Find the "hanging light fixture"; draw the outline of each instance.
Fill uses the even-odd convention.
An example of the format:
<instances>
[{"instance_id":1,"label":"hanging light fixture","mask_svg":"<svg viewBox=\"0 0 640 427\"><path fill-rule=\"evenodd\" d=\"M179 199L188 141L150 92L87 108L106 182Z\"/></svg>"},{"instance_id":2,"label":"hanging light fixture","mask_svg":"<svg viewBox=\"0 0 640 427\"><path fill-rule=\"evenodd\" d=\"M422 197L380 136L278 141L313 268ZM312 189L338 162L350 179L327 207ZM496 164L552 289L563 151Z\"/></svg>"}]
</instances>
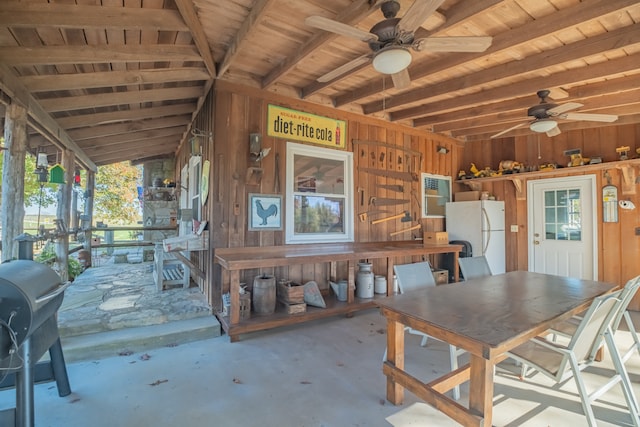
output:
<instances>
[{"instance_id":1,"label":"hanging light fixture","mask_svg":"<svg viewBox=\"0 0 640 427\"><path fill-rule=\"evenodd\" d=\"M540 133L545 133L549 131L557 126L557 121L550 119L539 119L534 121L530 125L530 130Z\"/></svg>"},{"instance_id":2,"label":"hanging light fixture","mask_svg":"<svg viewBox=\"0 0 640 427\"><path fill-rule=\"evenodd\" d=\"M379 51L375 56L372 63L375 70L383 74L395 74L407 68L410 64L412 60L411 53L405 48L398 46L389 46Z\"/></svg>"}]
</instances>

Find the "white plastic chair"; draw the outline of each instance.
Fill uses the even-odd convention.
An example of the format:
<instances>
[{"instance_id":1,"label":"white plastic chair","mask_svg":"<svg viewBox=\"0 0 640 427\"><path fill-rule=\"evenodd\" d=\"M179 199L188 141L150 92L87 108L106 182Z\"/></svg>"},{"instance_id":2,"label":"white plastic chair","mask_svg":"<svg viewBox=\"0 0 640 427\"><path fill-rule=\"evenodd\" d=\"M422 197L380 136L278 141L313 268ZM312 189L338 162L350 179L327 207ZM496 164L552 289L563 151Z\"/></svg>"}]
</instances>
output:
<instances>
[{"instance_id":1,"label":"white plastic chair","mask_svg":"<svg viewBox=\"0 0 640 427\"><path fill-rule=\"evenodd\" d=\"M485 256L479 256L475 257L460 257L458 260L460 269L463 277L465 281L471 279L480 277L491 276L492 273L487 260Z\"/></svg>"},{"instance_id":2,"label":"white plastic chair","mask_svg":"<svg viewBox=\"0 0 640 427\"><path fill-rule=\"evenodd\" d=\"M621 382L634 427L640 427L640 418L638 404L632 389L630 380L614 342L611 327L614 319L621 307L620 291L615 293L596 298L587 311L570 341L566 346L537 337L511 350L507 354L514 359L535 369L558 383L562 383L573 376L577 386L584 412L587 418L589 426L596 427L596 422L591 403L607 391L614 385ZM595 356L604 338L611 355L615 370L615 374L600 388L588 394L583 381L581 371L595 361Z\"/></svg>"},{"instance_id":3,"label":"white plastic chair","mask_svg":"<svg viewBox=\"0 0 640 427\"><path fill-rule=\"evenodd\" d=\"M422 289L426 287L436 286L429 262L427 261L418 263L399 265L394 265L394 271L397 280L399 293ZM458 349L454 346L449 344L449 352L451 371L458 369L458 356L464 353L464 350ZM427 344L427 341L430 336L422 332L405 326L405 331L411 334L421 336L422 340L420 345L423 347ZM460 398L459 385L453 388L452 394L455 401ZM385 349L383 360L387 359L387 350Z\"/></svg>"},{"instance_id":4,"label":"white plastic chair","mask_svg":"<svg viewBox=\"0 0 640 427\"><path fill-rule=\"evenodd\" d=\"M633 345L621 353L621 361L625 362L637 351L640 356L640 340L630 316L627 310L628 305L634 297L640 287L640 275L627 282L620 294L621 305L619 310L612 322L611 329L614 334L617 332L622 318L624 318L633 340ZM554 334L554 342L556 334L570 338L574 335L581 321L581 317L575 317L552 325L550 333Z\"/></svg>"}]
</instances>

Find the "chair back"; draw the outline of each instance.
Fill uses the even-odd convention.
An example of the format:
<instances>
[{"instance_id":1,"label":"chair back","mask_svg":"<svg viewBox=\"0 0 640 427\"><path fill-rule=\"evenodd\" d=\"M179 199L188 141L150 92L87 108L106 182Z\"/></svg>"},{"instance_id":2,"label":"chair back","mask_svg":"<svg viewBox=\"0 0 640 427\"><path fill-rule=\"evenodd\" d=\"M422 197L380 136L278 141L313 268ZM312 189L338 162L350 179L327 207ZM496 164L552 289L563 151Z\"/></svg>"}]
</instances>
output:
<instances>
[{"instance_id":1,"label":"chair back","mask_svg":"<svg viewBox=\"0 0 640 427\"><path fill-rule=\"evenodd\" d=\"M627 308L629 304L634 297L637 291L640 286L640 276L636 277L628 281L620 294L620 309L616 314L612 322L612 331L616 332Z\"/></svg>"},{"instance_id":2,"label":"chair back","mask_svg":"<svg viewBox=\"0 0 640 427\"><path fill-rule=\"evenodd\" d=\"M488 276L492 275L488 262L485 256L478 256L476 257L461 257L458 259L461 272L465 280L469 280L475 278Z\"/></svg>"},{"instance_id":3,"label":"chair back","mask_svg":"<svg viewBox=\"0 0 640 427\"><path fill-rule=\"evenodd\" d=\"M595 298L593 302L580 323L567 348L572 350L578 363L593 359L602 342L605 332L610 326L620 307L620 298L621 290L616 292Z\"/></svg>"},{"instance_id":4,"label":"chair back","mask_svg":"<svg viewBox=\"0 0 640 427\"><path fill-rule=\"evenodd\" d=\"M423 288L436 285L431 269L430 265L428 261L401 265L394 265L394 271L398 284L398 289L400 293Z\"/></svg>"}]
</instances>

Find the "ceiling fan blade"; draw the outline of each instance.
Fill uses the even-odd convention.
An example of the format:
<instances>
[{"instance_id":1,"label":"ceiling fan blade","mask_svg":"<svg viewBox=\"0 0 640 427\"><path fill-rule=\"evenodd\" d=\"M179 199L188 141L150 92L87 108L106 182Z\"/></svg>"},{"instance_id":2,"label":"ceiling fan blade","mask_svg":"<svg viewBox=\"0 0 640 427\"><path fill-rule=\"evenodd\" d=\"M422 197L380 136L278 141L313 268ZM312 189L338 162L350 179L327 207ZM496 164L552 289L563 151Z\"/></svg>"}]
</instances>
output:
<instances>
[{"instance_id":1,"label":"ceiling fan blade","mask_svg":"<svg viewBox=\"0 0 640 427\"><path fill-rule=\"evenodd\" d=\"M306 25L342 35L358 39L365 42L374 41L378 40L377 36L371 33L324 17L320 16L310 16L305 19Z\"/></svg>"},{"instance_id":2,"label":"ceiling fan blade","mask_svg":"<svg viewBox=\"0 0 640 427\"><path fill-rule=\"evenodd\" d=\"M404 89L410 86L411 82L410 76L407 68L397 73L391 75L394 86L397 89Z\"/></svg>"},{"instance_id":3,"label":"ceiling fan blade","mask_svg":"<svg viewBox=\"0 0 640 427\"><path fill-rule=\"evenodd\" d=\"M525 123L520 123L502 131L494 135L490 136L490 139L496 138L505 134L511 131L521 127L527 124L529 122L523 122Z\"/></svg>"},{"instance_id":4,"label":"ceiling fan blade","mask_svg":"<svg viewBox=\"0 0 640 427\"><path fill-rule=\"evenodd\" d=\"M489 48L492 42L492 37L482 37L484 36L472 37L430 37L419 39L414 42L413 47L416 51L449 52L482 52Z\"/></svg>"},{"instance_id":5,"label":"ceiling fan blade","mask_svg":"<svg viewBox=\"0 0 640 427\"><path fill-rule=\"evenodd\" d=\"M356 68L370 60L370 55L363 55L321 76L316 80L321 83L325 83L330 81Z\"/></svg>"},{"instance_id":6,"label":"ceiling fan blade","mask_svg":"<svg viewBox=\"0 0 640 427\"><path fill-rule=\"evenodd\" d=\"M560 116L560 118L571 120L593 121L602 122L614 122L618 119L618 115L601 114L579 113L568 113Z\"/></svg>"},{"instance_id":7,"label":"ceiling fan blade","mask_svg":"<svg viewBox=\"0 0 640 427\"><path fill-rule=\"evenodd\" d=\"M413 4L411 5L397 25L397 30L406 33L413 33L426 21L429 16L433 14L442 3L444 3L444 0L415 0Z\"/></svg>"},{"instance_id":8,"label":"ceiling fan blade","mask_svg":"<svg viewBox=\"0 0 640 427\"><path fill-rule=\"evenodd\" d=\"M557 124L556 125L556 126L550 130L546 132L546 135L550 137L556 136L560 134L561 132Z\"/></svg>"},{"instance_id":9,"label":"ceiling fan blade","mask_svg":"<svg viewBox=\"0 0 640 427\"><path fill-rule=\"evenodd\" d=\"M555 100L564 99L569 97L569 93L563 89L559 87L554 87L556 88L551 88L549 89L550 93L549 97Z\"/></svg>"},{"instance_id":10,"label":"ceiling fan blade","mask_svg":"<svg viewBox=\"0 0 640 427\"><path fill-rule=\"evenodd\" d=\"M562 113L579 108L583 106L584 105L579 103L573 102L567 102L569 103L562 104L548 110L547 111L548 115L551 116L556 116Z\"/></svg>"}]
</instances>

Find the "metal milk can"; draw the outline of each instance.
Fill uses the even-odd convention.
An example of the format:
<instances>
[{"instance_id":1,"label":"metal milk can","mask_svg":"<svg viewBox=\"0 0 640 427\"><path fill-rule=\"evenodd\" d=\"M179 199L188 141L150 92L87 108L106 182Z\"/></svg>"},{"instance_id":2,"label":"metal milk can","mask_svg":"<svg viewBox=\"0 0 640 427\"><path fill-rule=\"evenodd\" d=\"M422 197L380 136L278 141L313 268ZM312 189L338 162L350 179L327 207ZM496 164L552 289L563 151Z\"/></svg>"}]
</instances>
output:
<instances>
[{"instance_id":1,"label":"metal milk can","mask_svg":"<svg viewBox=\"0 0 640 427\"><path fill-rule=\"evenodd\" d=\"M372 263L358 263L359 270L356 276L356 296L359 298L373 298L374 290L374 275L372 271Z\"/></svg>"}]
</instances>

